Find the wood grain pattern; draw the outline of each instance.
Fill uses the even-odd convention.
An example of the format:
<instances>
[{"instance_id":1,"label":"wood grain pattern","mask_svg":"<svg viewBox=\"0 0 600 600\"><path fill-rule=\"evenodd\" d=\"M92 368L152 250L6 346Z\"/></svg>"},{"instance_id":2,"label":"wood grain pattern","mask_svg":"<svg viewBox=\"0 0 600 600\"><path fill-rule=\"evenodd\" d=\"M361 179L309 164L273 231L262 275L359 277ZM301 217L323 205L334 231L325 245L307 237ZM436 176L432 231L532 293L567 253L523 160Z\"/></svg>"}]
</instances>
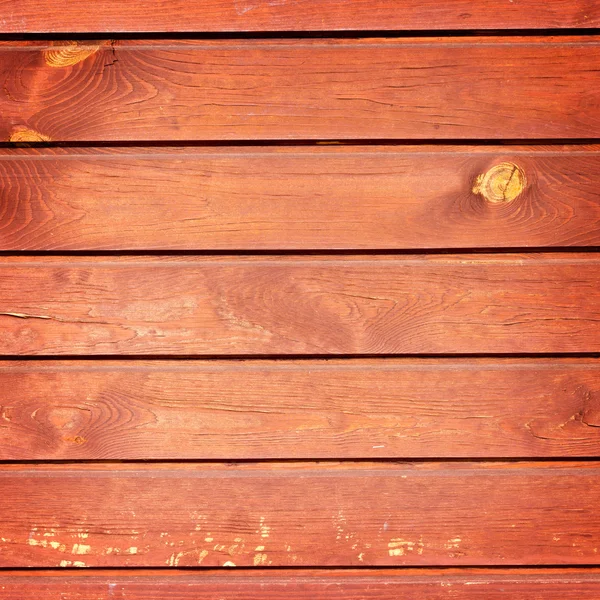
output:
<instances>
[{"instance_id":1,"label":"wood grain pattern","mask_svg":"<svg viewBox=\"0 0 600 600\"><path fill-rule=\"evenodd\" d=\"M600 157L599 146L529 147L393 146L373 147L342 146L297 148L286 147L153 149L0 149L0 250L177 250L389 249L580 246L600 245ZM514 200L495 202L476 190L477 178L508 162L522 169L526 181L522 192Z\"/></svg>"},{"instance_id":2,"label":"wood grain pattern","mask_svg":"<svg viewBox=\"0 0 600 600\"><path fill-rule=\"evenodd\" d=\"M107 259L88 257L4 257L0 262L0 327L0 354L61 355L129 355L362 354L600 352L600 259L595 253L573 254L415 256L339 257L120 257Z\"/></svg>"},{"instance_id":3,"label":"wood grain pattern","mask_svg":"<svg viewBox=\"0 0 600 600\"><path fill-rule=\"evenodd\" d=\"M2 567L161 566L312 566L600 564L600 522L600 462L568 463L429 463L411 464L327 463L171 465L5 465L0 468L0 515L0 558Z\"/></svg>"},{"instance_id":4,"label":"wood grain pattern","mask_svg":"<svg viewBox=\"0 0 600 600\"><path fill-rule=\"evenodd\" d=\"M389 569L301 570L284 569L253 571L233 569L224 574L220 571L206 570L194 573L178 570L153 570L130 572L115 570L42 571L38 572L8 571L0 574L0 588L3 600L108 600L117 599L140 600L207 600L284 600L396 600L400 598L408 600L511 600L597 600L600 572L597 568L575 569L464 569Z\"/></svg>"},{"instance_id":5,"label":"wood grain pattern","mask_svg":"<svg viewBox=\"0 0 600 600\"><path fill-rule=\"evenodd\" d=\"M198 41L123 41L74 47L28 42L13 42L0 44L0 140L52 141L326 139L484 139L600 138L600 45L594 37L529 38L501 38L453 39Z\"/></svg>"},{"instance_id":6,"label":"wood grain pattern","mask_svg":"<svg viewBox=\"0 0 600 600\"><path fill-rule=\"evenodd\" d=\"M546 2L539 0L520 0L516 2L495 2L491 0L452 0L441 3L435 0L403 0L400 6L396 0L279 0L275 2L260 2L256 0L204 0L200 3L181 0L133 2L116 3L110 0L95 0L93 10L85 10L79 0L64 0L59 4L46 0L1 0L0 5L0 33L77 32L198 32L332 30L496 29L592 27L600 27L600 11L596 3L585 0L569 0Z\"/></svg>"},{"instance_id":7,"label":"wood grain pattern","mask_svg":"<svg viewBox=\"0 0 600 600\"><path fill-rule=\"evenodd\" d=\"M508 360L395 360L234 361L137 362L117 361L54 361L0 362L0 460L93 459L253 459L501 457L579 457L600 455L600 361L576 359Z\"/></svg>"}]
</instances>

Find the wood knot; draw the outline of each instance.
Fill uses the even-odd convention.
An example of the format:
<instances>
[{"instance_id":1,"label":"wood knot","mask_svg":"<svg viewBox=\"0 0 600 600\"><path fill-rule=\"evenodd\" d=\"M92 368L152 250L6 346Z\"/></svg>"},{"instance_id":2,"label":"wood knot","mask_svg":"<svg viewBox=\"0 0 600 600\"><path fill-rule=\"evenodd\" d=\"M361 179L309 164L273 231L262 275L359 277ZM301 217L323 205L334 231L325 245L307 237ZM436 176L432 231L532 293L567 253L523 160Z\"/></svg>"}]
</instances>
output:
<instances>
[{"instance_id":1,"label":"wood knot","mask_svg":"<svg viewBox=\"0 0 600 600\"><path fill-rule=\"evenodd\" d=\"M80 445L85 444L87 440L81 436L77 435L79 436L71 437L64 437L63 440L69 442L76 443L74 444Z\"/></svg>"},{"instance_id":2,"label":"wood knot","mask_svg":"<svg viewBox=\"0 0 600 600\"><path fill-rule=\"evenodd\" d=\"M45 62L49 67L60 68L75 65L93 55L100 49L100 45L93 45L76 42L60 42L61 45L44 51L44 56Z\"/></svg>"},{"instance_id":3,"label":"wood knot","mask_svg":"<svg viewBox=\"0 0 600 600\"><path fill-rule=\"evenodd\" d=\"M12 132L9 138L9 142L47 142L52 141L50 137L33 130L29 129L23 129Z\"/></svg>"},{"instance_id":4,"label":"wood knot","mask_svg":"<svg viewBox=\"0 0 600 600\"><path fill-rule=\"evenodd\" d=\"M516 199L523 191L526 185L526 180L524 172L520 167L513 163L509 162L504 162L490 168L486 173L478 176L475 182L473 189L473 194L480 194L488 201L492 203L501 203L510 202Z\"/></svg>"}]
</instances>

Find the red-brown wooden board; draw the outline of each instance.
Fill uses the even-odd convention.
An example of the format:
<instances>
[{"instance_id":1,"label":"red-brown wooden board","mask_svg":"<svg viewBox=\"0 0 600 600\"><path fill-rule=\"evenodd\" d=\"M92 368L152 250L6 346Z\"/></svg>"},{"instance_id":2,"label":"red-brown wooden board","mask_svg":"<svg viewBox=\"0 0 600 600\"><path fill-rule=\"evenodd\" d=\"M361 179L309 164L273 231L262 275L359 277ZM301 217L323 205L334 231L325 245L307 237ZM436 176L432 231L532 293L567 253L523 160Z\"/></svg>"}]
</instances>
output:
<instances>
[{"instance_id":1,"label":"red-brown wooden board","mask_svg":"<svg viewBox=\"0 0 600 600\"><path fill-rule=\"evenodd\" d=\"M0 250L166 250L397 249L440 248L587 246L600 245L600 154L597 146L531 147L391 146L287 147L119 149L0 149Z\"/></svg>"},{"instance_id":2,"label":"red-brown wooden board","mask_svg":"<svg viewBox=\"0 0 600 600\"><path fill-rule=\"evenodd\" d=\"M115 570L40 571L33 576L30 572L8 571L0 575L0 590L3 600L126 600L215 600L315 600L453 600L586 600L597 600L600 583L600 574L597 568L575 569L458 569L395 569L294 570L276 569L256 571L232 569L227 572L208 570L194 572L177 570L149 570L130 572Z\"/></svg>"},{"instance_id":3,"label":"red-brown wooden board","mask_svg":"<svg viewBox=\"0 0 600 600\"><path fill-rule=\"evenodd\" d=\"M242 355L375 354L600 352L600 259L594 253L571 254L338 257L307 256L225 257L4 257L0 262L0 354L61 355Z\"/></svg>"},{"instance_id":4,"label":"red-brown wooden board","mask_svg":"<svg viewBox=\"0 0 600 600\"><path fill-rule=\"evenodd\" d=\"M100 361L33 361L0 363L0 460L93 459L300 459L323 458L571 457L600 455L600 361L592 359L509 359L475 360L471 359L385 360L237 361Z\"/></svg>"},{"instance_id":5,"label":"red-brown wooden board","mask_svg":"<svg viewBox=\"0 0 600 600\"><path fill-rule=\"evenodd\" d=\"M567 463L432 463L410 464L328 463L164 465L5 465L0 468L0 515L0 565L6 567L159 566L308 566L600 564L600 462Z\"/></svg>"},{"instance_id":6,"label":"red-brown wooden board","mask_svg":"<svg viewBox=\"0 0 600 600\"><path fill-rule=\"evenodd\" d=\"M37 42L11 42L0 45L0 139L15 141L53 141L329 139L484 139L600 138L599 100L596 91L600 86L600 45L596 38L577 37L543 38L487 38L316 40L117 41L112 43L87 42L82 46L49 45Z\"/></svg>"},{"instance_id":7,"label":"red-brown wooden board","mask_svg":"<svg viewBox=\"0 0 600 600\"><path fill-rule=\"evenodd\" d=\"M73 32L206 32L324 30L501 29L600 27L600 13L596 2L587 0L520 0L499 2L492 0L448 0L442 3L434 0L318 0L262 2L258 0L204 0L200 3L181 0L156 0L117 2L113 0L94 0L92 10L80 0L65 0L60 4L46 0L3 0L0 4L0 33Z\"/></svg>"}]
</instances>

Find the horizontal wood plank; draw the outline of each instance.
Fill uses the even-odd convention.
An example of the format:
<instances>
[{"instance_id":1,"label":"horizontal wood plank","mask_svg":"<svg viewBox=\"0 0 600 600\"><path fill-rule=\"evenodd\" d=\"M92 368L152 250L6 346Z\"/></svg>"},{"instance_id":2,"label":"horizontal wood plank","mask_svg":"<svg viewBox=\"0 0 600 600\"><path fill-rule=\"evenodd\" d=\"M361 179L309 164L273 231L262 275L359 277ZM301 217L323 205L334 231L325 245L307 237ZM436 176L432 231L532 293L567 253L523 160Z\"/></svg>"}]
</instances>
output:
<instances>
[{"instance_id":1,"label":"horizontal wood plank","mask_svg":"<svg viewBox=\"0 0 600 600\"><path fill-rule=\"evenodd\" d=\"M600 138L600 122L597 98L593 91L600 87L600 45L595 38L571 37L551 38L478 38L343 40L171 41L122 41L74 46L59 42L51 46L38 42L13 42L0 44L0 139L15 141L148 141L298 139L489 139Z\"/></svg>"},{"instance_id":2,"label":"horizontal wood plank","mask_svg":"<svg viewBox=\"0 0 600 600\"><path fill-rule=\"evenodd\" d=\"M501 457L576 457L600 455L600 361L579 359L497 360L388 360L236 361L137 362L113 361L54 361L0 362L0 387L3 391L0 412L0 460L95 459L250 459Z\"/></svg>"},{"instance_id":3,"label":"horizontal wood plank","mask_svg":"<svg viewBox=\"0 0 600 600\"><path fill-rule=\"evenodd\" d=\"M167 597L171 600L254 600L394 600L400 599L413 600L529 600L536 598L547 600L597 600L600 574L597 568L575 569L492 569L458 569L407 569L305 570L301 571L284 569L253 571L233 569L224 574L220 571L204 570L200 572L153 570L130 572L119 570L38 571L34 573L19 571L0 572L0 588L3 600L110 600L117 599L140 600L162 600Z\"/></svg>"},{"instance_id":4,"label":"horizontal wood plank","mask_svg":"<svg viewBox=\"0 0 600 600\"><path fill-rule=\"evenodd\" d=\"M529 147L393 146L375 147L318 147L283 148L89 149L0 149L0 250L178 250L397 249L586 246L600 245L600 157L599 146Z\"/></svg>"},{"instance_id":5,"label":"horizontal wood plank","mask_svg":"<svg viewBox=\"0 0 600 600\"><path fill-rule=\"evenodd\" d=\"M600 522L600 462L568 463L422 463L418 464L316 463L221 465L93 465L1 466L0 563L2 567L163 566L311 566L599 564Z\"/></svg>"},{"instance_id":6,"label":"horizontal wood plank","mask_svg":"<svg viewBox=\"0 0 600 600\"><path fill-rule=\"evenodd\" d=\"M383 354L600 352L600 259L595 253L573 254L492 255L339 257L308 256L266 257L68 257L4 257L0 262L0 327L0 355L234 355Z\"/></svg>"},{"instance_id":7,"label":"horizontal wood plank","mask_svg":"<svg viewBox=\"0 0 600 600\"><path fill-rule=\"evenodd\" d=\"M395 0L307 0L301 2L286 0L268 3L251 0L204 0L200 3L169 0L167 8L162 0L150 0L117 4L110 0L95 0L93 10L83 10L79 0L65 0L59 5L49 0L1 0L0 5L0 33L143 32L189 32L370 30L465 29L504 29L590 27L600 27L600 12L596 3L583 0L573 0L546 2L539 0L523 0L497 3L492 0L454 0L443 3L433 0L403 0L401 8Z\"/></svg>"}]
</instances>

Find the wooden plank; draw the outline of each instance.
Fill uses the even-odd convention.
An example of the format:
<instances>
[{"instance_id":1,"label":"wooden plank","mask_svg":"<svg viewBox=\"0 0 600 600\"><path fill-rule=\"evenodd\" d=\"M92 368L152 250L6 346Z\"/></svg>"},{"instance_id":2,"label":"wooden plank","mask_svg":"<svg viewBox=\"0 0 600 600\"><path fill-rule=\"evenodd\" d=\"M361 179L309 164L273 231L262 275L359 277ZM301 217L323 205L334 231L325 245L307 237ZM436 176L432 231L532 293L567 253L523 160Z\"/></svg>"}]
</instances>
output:
<instances>
[{"instance_id":1,"label":"wooden plank","mask_svg":"<svg viewBox=\"0 0 600 600\"><path fill-rule=\"evenodd\" d=\"M532 360L497 359L389 360L234 361L137 362L113 361L54 361L0 362L0 387L3 391L0 412L0 460L95 459L255 459L501 457L579 457L600 455L600 361L573 359Z\"/></svg>"},{"instance_id":2,"label":"wooden plank","mask_svg":"<svg viewBox=\"0 0 600 600\"><path fill-rule=\"evenodd\" d=\"M48 0L1 0L0 5L0 33L141 32L189 32L370 30L465 29L523 29L583 27L600 27L600 12L596 3L583 0L544 2L540 0L523 0L499 3L492 0L453 0L443 3L432 0L403 0L401 8L395 0L306 0L302 2L280 0L275 3L263 3L252 0L204 0L200 3L169 0L167 10L164 2L157 0L116 4L110 0L95 0L93 10L83 10L79 0L65 0L59 5Z\"/></svg>"},{"instance_id":3,"label":"wooden plank","mask_svg":"<svg viewBox=\"0 0 600 600\"><path fill-rule=\"evenodd\" d=\"M0 355L232 355L383 354L600 352L600 259L595 253L574 254L490 255L362 256L169 257L4 257L0 262L0 327Z\"/></svg>"},{"instance_id":4,"label":"wooden plank","mask_svg":"<svg viewBox=\"0 0 600 600\"><path fill-rule=\"evenodd\" d=\"M0 468L1 496L0 554L2 567L113 566L311 566L599 564L600 516L600 462L546 463L420 463L414 464L324 463L164 465L5 465Z\"/></svg>"},{"instance_id":5,"label":"wooden plank","mask_svg":"<svg viewBox=\"0 0 600 600\"><path fill-rule=\"evenodd\" d=\"M598 146L530 147L394 146L372 147L341 146L337 147L288 147L152 149L0 149L0 250L166 250L397 249L580 246L600 245L600 154Z\"/></svg>"},{"instance_id":6,"label":"wooden plank","mask_svg":"<svg viewBox=\"0 0 600 600\"><path fill-rule=\"evenodd\" d=\"M486 139L599 138L600 130L597 106L589 91L600 87L600 44L594 37L484 38L326 40L162 41L139 40L76 46L61 41L50 47L41 42L13 42L0 44L0 139L15 141L151 141L294 139Z\"/></svg>"},{"instance_id":7,"label":"wooden plank","mask_svg":"<svg viewBox=\"0 0 600 600\"><path fill-rule=\"evenodd\" d=\"M161 600L166 597L172 600L262 600L266 598L273 600L396 600L400 598L416 600L529 600L536 598L547 600L597 600L600 574L597 568L527 569L463 569L311 570L288 570L282 569L254 571L233 569L225 574L219 571L205 570L193 573L177 570L154 570L131 572L119 570L38 571L34 572L11 571L0 573L0 589L4 600L71 600L108 600L116 599L143 600Z\"/></svg>"}]
</instances>

